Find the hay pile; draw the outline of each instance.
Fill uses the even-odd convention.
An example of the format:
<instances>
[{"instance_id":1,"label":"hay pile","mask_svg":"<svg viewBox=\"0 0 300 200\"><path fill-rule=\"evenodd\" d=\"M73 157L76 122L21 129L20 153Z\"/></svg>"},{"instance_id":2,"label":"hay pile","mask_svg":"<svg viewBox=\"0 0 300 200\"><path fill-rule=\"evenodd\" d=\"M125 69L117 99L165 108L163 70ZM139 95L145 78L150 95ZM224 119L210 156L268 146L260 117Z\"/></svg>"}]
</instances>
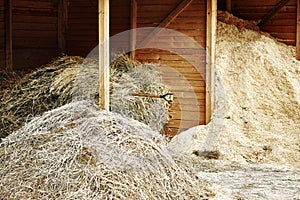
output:
<instances>
[{"instance_id":1,"label":"hay pile","mask_svg":"<svg viewBox=\"0 0 300 200\"><path fill-rule=\"evenodd\" d=\"M161 132L164 131L164 126L168 120L168 113L169 105L164 99L132 96L131 94L145 94L162 95L170 92L166 85L162 84L161 76L156 65L147 63L139 63L139 62L130 60L128 56L121 56L112 63L111 68L111 111L118 113L149 125L153 130Z\"/></svg>"},{"instance_id":2,"label":"hay pile","mask_svg":"<svg viewBox=\"0 0 300 200\"><path fill-rule=\"evenodd\" d=\"M268 34L248 29L242 27L243 23L237 26L219 21L217 28L216 61L216 98L215 111L212 122L207 126L198 126L174 138L172 146L177 146L177 151L173 153L178 156L185 152L188 158L194 160L203 160L201 154L195 155L194 151L220 151L220 160L238 163L253 163L279 165L283 165L300 168L300 62L295 59L295 48L278 42ZM231 22L239 23L240 19L232 19ZM231 14L226 18L234 18ZM190 144L188 149L185 144Z\"/></svg>"},{"instance_id":3,"label":"hay pile","mask_svg":"<svg viewBox=\"0 0 300 200\"><path fill-rule=\"evenodd\" d=\"M72 94L63 94L65 97L62 101L60 97L61 95L50 91L53 80L68 67L75 68L79 69L82 62L84 58L76 57L69 57L65 56L58 59L52 63L32 73L25 76L12 90L3 100L0 105L0 112L2 116L0 123L0 139L8 135L15 130L16 130L25 122L35 116L40 115L46 111L56 108L70 102L72 98ZM63 86L67 88L69 84L72 84L72 80Z\"/></svg>"},{"instance_id":4,"label":"hay pile","mask_svg":"<svg viewBox=\"0 0 300 200\"><path fill-rule=\"evenodd\" d=\"M207 199L214 195L205 189L205 184L200 184L191 174L190 170L183 165L174 161L165 149L166 145L165 138L160 134L153 131L147 126L134 120L125 118L120 115L98 110L93 104L83 101L69 104L45 113L43 116L35 118L19 130L5 138L0 145L0 197L6 199L141 199Z\"/></svg>"},{"instance_id":5,"label":"hay pile","mask_svg":"<svg viewBox=\"0 0 300 200\"><path fill-rule=\"evenodd\" d=\"M0 71L0 102L2 102L6 95L13 89L17 82L18 81L20 80L23 75L24 77L24 73L20 72L6 71Z\"/></svg>"},{"instance_id":6,"label":"hay pile","mask_svg":"<svg viewBox=\"0 0 300 200\"><path fill-rule=\"evenodd\" d=\"M98 101L98 83L99 77L97 60L91 59L84 60L80 57L71 57L65 56L23 78L3 101L0 106L0 112L3 116L0 122L0 138L3 138L19 128L24 122L29 121L32 117L40 115L47 111L71 102L73 100L81 100L85 99L85 95L92 95L93 100ZM128 56L120 56L111 65L112 70L111 75L111 108L112 110L140 121L149 125L155 130L161 131L168 119L167 108L167 104L161 99L155 99L134 97L129 94L132 92L162 94L170 91L165 86L161 84L159 76L153 66L149 67L149 64L143 64L130 60Z\"/></svg>"}]
</instances>

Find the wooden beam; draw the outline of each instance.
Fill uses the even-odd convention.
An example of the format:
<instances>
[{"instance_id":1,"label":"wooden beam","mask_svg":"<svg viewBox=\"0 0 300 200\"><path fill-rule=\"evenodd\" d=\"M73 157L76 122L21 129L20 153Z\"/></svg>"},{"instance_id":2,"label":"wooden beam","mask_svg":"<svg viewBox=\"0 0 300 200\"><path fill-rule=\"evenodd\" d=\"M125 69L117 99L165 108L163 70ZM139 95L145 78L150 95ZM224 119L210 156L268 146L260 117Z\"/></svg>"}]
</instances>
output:
<instances>
[{"instance_id":1,"label":"wooden beam","mask_svg":"<svg viewBox=\"0 0 300 200\"><path fill-rule=\"evenodd\" d=\"M58 54L65 54L66 52L66 37L67 27L68 9L68 0L59 0L58 7L58 33L57 37L58 45Z\"/></svg>"},{"instance_id":2,"label":"wooden beam","mask_svg":"<svg viewBox=\"0 0 300 200\"><path fill-rule=\"evenodd\" d=\"M217 0L207 0L207 30L206 35L207 33L206 40L207 61L206 70L206 115L205 120L207 125L211 120L212 115L214 108L214 104L215 96L214 98L215 93L214 89L215 85L215 78L214 74L215 74L214 68L215 60L215 50L216 36L217 14Z\"/></svg>"},{"instance_id":3,"label":"wooden beam","mask_svg":"<svg viewBox=\"0 0 300 200\"><path fill-rule=\"evenodd\" d=\"M109 98L109 45L109 0L99 0L98 3L99 3L98 8L99 6L99 80L99 102L100 108L109 111L109 103L110 105Z\"/></svg>"},{"instance_id":4,"label":"wooden beam","mask_svg":"<svg viewBox=\"0 0 300 200\"><path fill-rule=\"evenodd\" d=\"M296 56L297 60L299 60L300 62L300 0L297 0L297 25L296 40L296 50L297 54Z\"/></svg>"},{"instance_id":5,"label":"wooden beam","mask_svg":"<svg viewBox=\"0 0 300 200\"><path fill-rule=\"evenodd\" d=\"M156 27L162 28L166 28L179 14L183 12L185 8L186 8L191 4L193 0L184 0L176 6L168 15L165 19L163 19L159 25ZM142 48L146 46L155 36L161 32L161 29L155 29L150 33L149 33L147 37L139 44L139 48Z\"/></svg>"},{"instance_id":6,"label":"wooden beam","mask_svg":"<svg viewBox=\"0 0 300 200\"><path fill-rule=\"evenodd\" d=\"M135 56L136 40L136 30L135 30L137 27L137 0L131 0L131 30L130 35L131 39L130 40L130 48L131 54L130 52L131 58L131 59L135 60Z\"/></svg>"},{"instance_id":7,"label":"wooden beam","mask_svg":"<svg viewBox=\"0 0 300 200\"><path fill-rule=\"evenodd\" d=\"M5 3L5 65L6 69L8 69L12 70L13 66L12 49L12 0L6 0Z\"/></svg>"},{"instance_id":8,"label":"wooden beam","mask_svg":"<svg viewBox=\"0 0 300 200\"><path fill-rule=\"evenodd\" d=\"M229 12L231 12L232 7L231 0L226 0L226 10Z\"/></svg>"},{"instance_id":9,"label":"wooden beam","mask_svg":"<svg viewBox=\"0 0 300 200\"><path fill-rule=\"evenodd\" d=\"M261 27L266 24L268 20L269 20L279 11L280 11L281 8L287 4L289 0L282 0L268 13L267 14L258 24L259 27Z\"/></svg>"}]
</instances>

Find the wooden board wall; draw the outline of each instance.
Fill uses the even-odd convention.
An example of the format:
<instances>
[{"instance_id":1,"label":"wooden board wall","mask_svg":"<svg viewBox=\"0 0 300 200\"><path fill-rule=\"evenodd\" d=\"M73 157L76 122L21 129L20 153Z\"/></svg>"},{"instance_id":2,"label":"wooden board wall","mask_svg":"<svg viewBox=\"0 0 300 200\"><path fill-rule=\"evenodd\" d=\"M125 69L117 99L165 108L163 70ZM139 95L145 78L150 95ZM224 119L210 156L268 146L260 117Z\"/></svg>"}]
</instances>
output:
<instances>
[{"instance_id":1,"label":"wooden board wall","mask_svg":"<svg viewBox=\"0 0 300 200\"><path fill-rule=\"evenodd\" d=\"M12 26L13 54L13 65L15 70L23 70L27 68L32 68L40 66L47 63L52 59L57 56L57 2L52 0L42 0L38 1L34 0L13 0L12 11Z\"/></svg>"},{"instance_id":2,"label":"wooden board wall","mask_svg":"<svg viewBox=\"0 0 300 200\"><path fill-rule=\"evenodd\" d=\"M12 11L12 23L13 33L12 37L13 51L13 70L28 70L36 68L48 63L53 59L60 55L59 36L58 32L59 22L58 13L60 3L61 0L13 0ZM63 32L61 34L66 42L66 54L71 55L86 56L92 49L98 45L98 0L92 0L88 1L82 0L64 0L67 6L66 27L61 28ZM4 0L0 0L0 34L1 38L0 43L0 68L5 69L5 59L4 55L5 49L5 26L4 19L5 15Z\"/></svg>"},{"instance_id":3,"label":"wooden board wall","mask_svg":"<svg viewBox=\"0 0 300 200\"><path fill-rule=\"evenodd\" d=\"M74 55L81 56L85 57L90 51L98 45L98 0L68 0L68 19L67 26L66 43L67 55Z\"/></svg>"},{"instance_id":4,"label":"wooden board wall","mask_svg":"<svg viewBox=\"0 0 300 200\"><path fill-rule=\"evenodd\" d=\"M111 48L112 52L117 53L129 52L130 42L130 34L128 30L130 30L131 24L130 26L131 12L131 0L112 0L114 1L110 1L110 36L114 38L111 41ZM122 33L120 37L119 37L115 35ZM127 31L126 33L124 34L125 31Z\"/></svg>"},{"instance_id":5,"label":"wooden board wall","mask_svg":"<svg viewBox=\"0 0 300 200\"><path fill-rule=\"evenodd\" d=\"M5 64L5 11L4 0L3 0L1 1L0 2L0 70L4 68Z\"/></svg>"},{"instance_id":6,"label":"wooden board wall","mask_svg":"<svg viewBox=\"0 0 300 200\"><path fill-rule=\"evenodd\" d=\"M206 54L205 50L206 28L206 0L193 0L191 4L186 8L166 28L182 33L196 40L203 49L199 51L192 43L187 42L175 34L167 35L160 34L159 38L154 41L162 46L167 46L180 51L182 55L177 55L166 50L152 49L138 50L136 53L136 58L141 61L161 64L160 70L164 81L170 88L175 95L175 98L170 111L170 121L166 128L166 133L171 136L194 126L205 123L205 76ZM148 27L155 27L182 1L178 0L169 0L165 1L157 0L137 0L137 28ZM142 43L146 36L142 34L137 36L137 44ZM184 56L196 62L194 66L182 57Z\"/></svg>"},{"instance_id":7,"label":"wooden board wall","mask_svg":"<svg viewBox=\"0 0 300 200\"><path fill-rule=\"evenodd\" d=\"M297 9L297 0L290 0L285 6L268 21L265 25L261 27L261 30L269 33L281 41L291 45L296 45L296 31ZM269 1L255 0L250 1L248 0L232 0L232 7L231 9L233 14L241 18L246 19L254 20L261 19L277 5L280 0L267 0Z\"/></svg>"}]
</instances>

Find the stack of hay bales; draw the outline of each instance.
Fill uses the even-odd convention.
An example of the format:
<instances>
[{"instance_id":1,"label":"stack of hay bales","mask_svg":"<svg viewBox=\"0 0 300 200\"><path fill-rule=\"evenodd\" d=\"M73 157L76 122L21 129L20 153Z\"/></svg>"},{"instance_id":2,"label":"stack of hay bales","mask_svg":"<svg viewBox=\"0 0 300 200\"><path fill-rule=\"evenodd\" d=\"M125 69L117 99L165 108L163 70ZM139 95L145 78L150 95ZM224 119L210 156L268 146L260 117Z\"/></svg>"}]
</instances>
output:
<instances>
[{"instance_id":1,"label":"stack of hay bales","mask_svg":"<svg viewBox=\"0 0 300 200\"><path fill-rule=\"evenodd\" d=\"M78 78L78 74L83 76L83 80L95 84L86 84L94 93L95 102L97 101L98 81L99 77L98 72L97 60L85 60L80 57L71 57L65 56L56 60L50 64L24 77L0 104L0 112L3 116L0 122L0 130L1 128L0 138L7 136L33 117L40 115L47 111L71 102L74 98L76 92L76 82ZM119 56L111 65L111 103L111 107L112 111L117 112L135 119L149 125L156 130L161 131L168 118L167 107L165 102L161 99L155 99L135 97L129 95L133 92L160 94L170 91L160 81L159 75L151 64L143 64L130 60L128 56ZM88 70L84 71L85 66Z\"/></svg>"},{"instance_id":2,"label":"stack of hay bales","mask_svg":"<svg viewBox=\"0 0 300 200\"><path fill-rule=\"evenodd\" d=\"M207 199L214 195L205 188L205 184L201 184L192 175L189 169L173 160L166 149L166 141L162 135L153 131L147 126L134 120L122 117L121 115L99 110L91 102L83 101L69 104L45 113L43 116L35 118L19 130L6 137L0 144L0 197L6 199L118 199Z\"/></svg>"}]
</instances>

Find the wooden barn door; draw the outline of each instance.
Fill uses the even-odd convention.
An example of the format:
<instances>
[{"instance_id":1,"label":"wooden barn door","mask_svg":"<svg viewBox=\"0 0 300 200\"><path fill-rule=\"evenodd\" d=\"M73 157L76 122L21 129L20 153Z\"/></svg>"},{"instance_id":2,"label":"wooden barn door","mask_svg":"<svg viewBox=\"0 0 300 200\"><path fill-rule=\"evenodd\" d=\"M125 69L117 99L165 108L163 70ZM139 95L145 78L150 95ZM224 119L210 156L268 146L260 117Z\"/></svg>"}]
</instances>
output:
<instances>
[{"instance_id":1,"label":"wooden barn door","mask_svg":"<svg viewBox=\"0 0 300 200\"><path fill-rule=\"evenodd\" d=\"M206 54L205 50L206 44L206 11L207 5L205 0L134 0L131 8L132 12L131 27L135 28L150 27L159 27L174 30L174 34L164 35L161 33L153 42L159 43L164 47L164 43L175 52L179 50L181 56L168 50L160 49L153 49L149 48L138 50L133 54L136 59L145 62L157 63L161 65L160 70L163 78L163 82L169 86L175 96L174 101L169 112L170 120L165 130L167 135L172 137L180 132L197 125L201 124L205 124L205 109L206 87L205 80ZM152 33L150 32L145 35L138 34L131 39L134 45L146 43ZM185 39L177 35L176 32L180 32L193 39L200 45L196 46Z\"/></svg>"}]
</instances>

